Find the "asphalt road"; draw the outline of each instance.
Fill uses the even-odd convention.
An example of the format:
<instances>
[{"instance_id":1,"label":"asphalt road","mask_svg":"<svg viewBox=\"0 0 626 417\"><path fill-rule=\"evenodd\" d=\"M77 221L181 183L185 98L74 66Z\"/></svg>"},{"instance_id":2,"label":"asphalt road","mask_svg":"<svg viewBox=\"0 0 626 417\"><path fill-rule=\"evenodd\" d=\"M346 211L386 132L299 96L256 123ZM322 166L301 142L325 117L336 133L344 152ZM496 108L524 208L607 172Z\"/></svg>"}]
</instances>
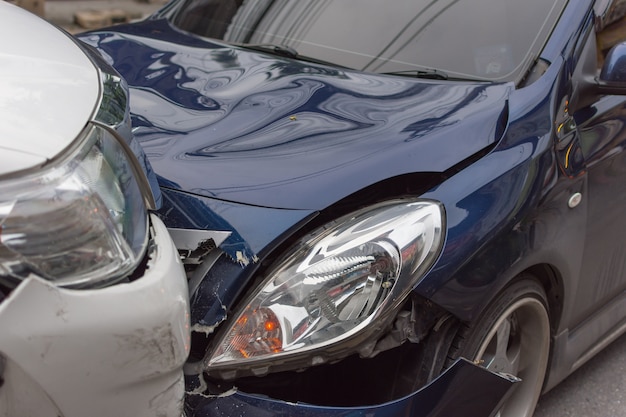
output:
<instances>
[{"instance_id":1,"label":"asphalt road","mask_svg":"<svg viewBox=\"0 0 626 417\"><path fill-rule=\"evenodd\" d=\"M548 393L541 397L534 417L626 417L626 335L623 335Z\"/></svg>"}]
</instances>

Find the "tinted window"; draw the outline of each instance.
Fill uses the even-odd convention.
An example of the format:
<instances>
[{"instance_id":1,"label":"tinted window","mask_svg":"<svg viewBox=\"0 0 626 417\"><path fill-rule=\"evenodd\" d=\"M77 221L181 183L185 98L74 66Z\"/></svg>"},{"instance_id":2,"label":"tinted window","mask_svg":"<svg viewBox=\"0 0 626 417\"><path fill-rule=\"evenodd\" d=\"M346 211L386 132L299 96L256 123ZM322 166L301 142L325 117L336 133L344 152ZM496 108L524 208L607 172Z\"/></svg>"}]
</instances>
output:
<instances>
[{"instance_id":1,"label":"tinted window","mask_svg":"<svg viewBox=\"0 0 626 417\"><path fill-rule=\"evenodd\" d=\"M516 80L523 75L545 41L563 7L565 0L317 0L183 0L168 15L173 23L180 28L200 35L235 43L276 44L292 47L301 54L356 69L382 73L414 70L421 67L441 70L455 77L497 80Z\"/></svg>"}]
</instances>

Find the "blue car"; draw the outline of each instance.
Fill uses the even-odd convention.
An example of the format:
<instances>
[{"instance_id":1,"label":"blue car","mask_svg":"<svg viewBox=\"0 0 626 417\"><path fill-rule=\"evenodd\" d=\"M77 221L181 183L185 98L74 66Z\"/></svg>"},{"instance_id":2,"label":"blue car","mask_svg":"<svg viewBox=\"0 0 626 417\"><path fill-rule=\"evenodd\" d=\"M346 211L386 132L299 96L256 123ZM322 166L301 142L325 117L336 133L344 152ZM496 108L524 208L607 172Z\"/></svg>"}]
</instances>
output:
<instances>
[{"instance_id":1,"label":"blue car","mask_svg":"<svg viewBox=\"0 0 626 417\"><path fill-rule=\"evenodd\" d=\"M160 212L186 264L191 300L191 353L186 365L186 416L481 416L531 417L538 398L626 330L626 128L626 46L620 33L626 2L619 0L416 0L175 0L146 20L81 34L80 39L95 48L129 83L133 129L157 174L163 197Z\"/></svg>"}]
</instances>

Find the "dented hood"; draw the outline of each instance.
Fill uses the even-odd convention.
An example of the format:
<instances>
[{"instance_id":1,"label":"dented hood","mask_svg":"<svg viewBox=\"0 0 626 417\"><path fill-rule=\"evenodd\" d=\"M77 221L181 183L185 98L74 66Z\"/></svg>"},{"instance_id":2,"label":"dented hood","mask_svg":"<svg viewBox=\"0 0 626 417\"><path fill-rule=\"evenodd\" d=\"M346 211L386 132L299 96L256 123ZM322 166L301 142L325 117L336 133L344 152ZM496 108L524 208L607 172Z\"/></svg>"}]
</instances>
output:
<instances>
[{"instance_id":1,"label":"dented hood","mask_svg":"<svg viewBox=\"0 0 626 417\"><path fill-rule=\"evenodd\" d=\"M160 178L162 186L224 200L267 207L301 209L321 209L357 191L390 178L417 172L445 173L495 143L502 135L507 119L507 98L512 85L428 80L359 72L288 59L229 46L181 33L161 19L83 35L82 39L99 48L130 84L135 131Z\"/></svg>"}]
</instances>

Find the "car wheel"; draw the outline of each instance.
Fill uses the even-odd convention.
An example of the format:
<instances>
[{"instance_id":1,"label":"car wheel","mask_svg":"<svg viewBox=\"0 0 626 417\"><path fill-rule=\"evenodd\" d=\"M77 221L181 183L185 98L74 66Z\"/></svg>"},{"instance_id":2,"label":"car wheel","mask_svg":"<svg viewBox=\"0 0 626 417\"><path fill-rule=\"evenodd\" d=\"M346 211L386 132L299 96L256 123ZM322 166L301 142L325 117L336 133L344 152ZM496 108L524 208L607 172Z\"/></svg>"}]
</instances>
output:
<instances>
[{"instance_id":1,"label":"car wheel","mask_svg":"<svg viewBox=\"0 0 626 417\"><path fill-rule=\"evenodd\" d=\"M500 295L475 322L461 327L454 340L448 356L449 363L461 356L475 361L491 371L512 374L522 379L496 416L509 417L531 417L541 392L547 365L550 347L550 324L545 293L542 287L530 277L524 277L503 291Z\"/></svg>"}]
</instances>

